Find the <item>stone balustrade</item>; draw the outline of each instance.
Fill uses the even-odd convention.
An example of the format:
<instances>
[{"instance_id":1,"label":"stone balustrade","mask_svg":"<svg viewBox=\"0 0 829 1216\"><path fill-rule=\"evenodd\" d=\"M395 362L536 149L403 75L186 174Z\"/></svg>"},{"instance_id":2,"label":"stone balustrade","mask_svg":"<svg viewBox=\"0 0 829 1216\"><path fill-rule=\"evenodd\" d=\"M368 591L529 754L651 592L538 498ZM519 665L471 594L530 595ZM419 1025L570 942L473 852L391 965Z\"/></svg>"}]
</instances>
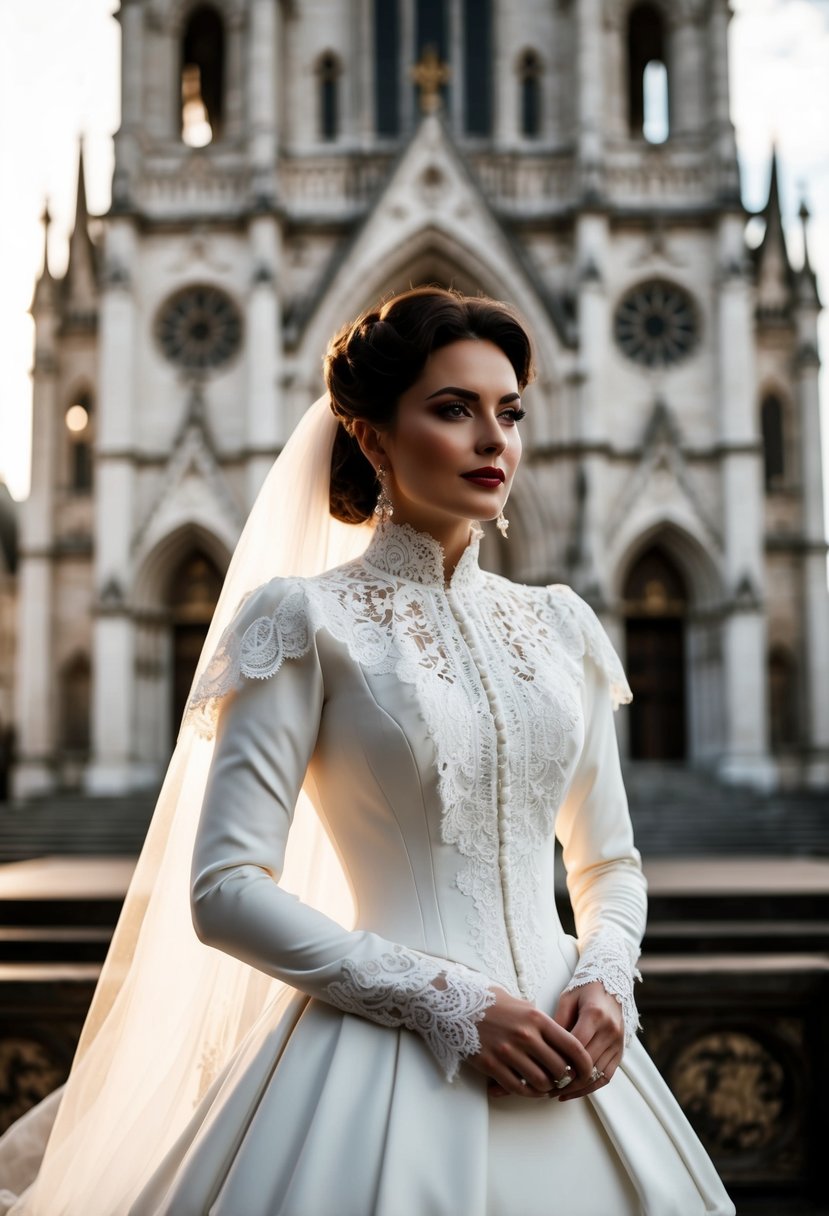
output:
<instances>
[{"instance_id":1,"label":"stone balustrade","mask_svg":"<svg viewBox=\"0 0 829 1216\"><path fill-rule=\"evenodd\" d=\"M702 206L714 201L720 184L716 166L702 149L650 147L644 158L639 147L626 143L608 149L601 167L592 173L589 184L574 157L568 153L507 153L471 152L466 159L492 206L503 216L518 219L554 215L574 208L588 186L597 188L600 196L615 207ZM389 175L392 159L389 153L345 153L282 158L275 174L275 196L291 219L329 218L347 223L363 214ZM176 217L234 214L247 210L253 202L254 187L250 171L237 160L224 164L206 157L196 157L183 169L177 160L146 166L136 184L135 197L140 209L153 216Z\"/></svg>"}]
</instances>

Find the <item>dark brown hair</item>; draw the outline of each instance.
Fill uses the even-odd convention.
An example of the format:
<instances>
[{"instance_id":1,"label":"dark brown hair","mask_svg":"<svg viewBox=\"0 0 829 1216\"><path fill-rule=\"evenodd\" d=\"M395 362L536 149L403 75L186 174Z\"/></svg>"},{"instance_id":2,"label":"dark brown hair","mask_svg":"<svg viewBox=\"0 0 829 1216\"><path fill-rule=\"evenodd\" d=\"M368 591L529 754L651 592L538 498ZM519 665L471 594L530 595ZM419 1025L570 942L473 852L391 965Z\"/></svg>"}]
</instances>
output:
<instances>
[{"instance_id":1,"label":"dark brown hair","mask_svg":"<svg viewBox=\"0 0 829 1216\"><path fill-rule=\"evenodd\" d=\"M374 470L350 430L354 421L361 418L381 430L393 424L399 398L417 380L432 353L456 341L472 338L488 340L500 348L512 364L521 391L533 377L532 349L526 329L507 305L485 297L472 297L434 286L408 289L363 314L340 330L330 342L324 360L324 376L333 411L340 421L332 453L330 503L331 514L344 522L359 523L369 518L375 507L379 488Z\"/></svg>"}]
</instances>

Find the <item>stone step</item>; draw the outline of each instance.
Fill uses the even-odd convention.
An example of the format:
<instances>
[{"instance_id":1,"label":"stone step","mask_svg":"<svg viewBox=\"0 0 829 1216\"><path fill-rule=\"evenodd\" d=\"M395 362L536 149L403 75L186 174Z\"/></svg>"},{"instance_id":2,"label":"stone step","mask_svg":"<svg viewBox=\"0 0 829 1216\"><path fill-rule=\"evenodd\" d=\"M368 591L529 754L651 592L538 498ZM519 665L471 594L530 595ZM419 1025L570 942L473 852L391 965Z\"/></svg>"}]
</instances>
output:
<instances>
[{"instance_id":1,"label":"stone step","mask_svg":"<svg viewBox=\"0 0 829 1216\"><path fill-rule=\"evenodd\" d=\"M829 856L829 791L764 795L743 787L724 787L709 775L681 765L626 763L624 773L638 847L646 857L740 855ZM138 854L156 801L154 790L121 798L93 798L80 795L64 795L14 804L0 804L0 861L16 861L50 854L81 855Z\"/></svg>"},{"instance_id":2,"label":"stone step","mask_svg":"<svg viewBox=\"0 0 829 1216\"><path fill-rule=\"evenodd\" d=\"M0 963L50 963L79 962L101 963L105 959L112 933L112 925L108 924L95 928L76 925L69 927L48 923L40 927L0 928Z\"/></svg>"},{"instance_id":3,"label":"stone step","mask_svg":"<svg viewBox=\"0 0 829 1216\"><path fill-rule=\"evenodd\" d=\"M767 920L726 920L720 921L702 920L659 920L650 916L642 951L647 955L671 953L678 954L707 954L711 952L770 953L829 952L829 921Z\"/></svg>"},{"instance_id":4,"label":"stone step","mask_svg":"<svg viewBox=\"0 0 829 1216\"><path fill-rule=\"evenodd\" d=\"M81 795L67 795L34 800L24 803L0 804L0 861L13 862L49 855L137 855L140 851L156 800L156 793L150 791L121 798L94 798Z\"/></svg>"}]
</instances>

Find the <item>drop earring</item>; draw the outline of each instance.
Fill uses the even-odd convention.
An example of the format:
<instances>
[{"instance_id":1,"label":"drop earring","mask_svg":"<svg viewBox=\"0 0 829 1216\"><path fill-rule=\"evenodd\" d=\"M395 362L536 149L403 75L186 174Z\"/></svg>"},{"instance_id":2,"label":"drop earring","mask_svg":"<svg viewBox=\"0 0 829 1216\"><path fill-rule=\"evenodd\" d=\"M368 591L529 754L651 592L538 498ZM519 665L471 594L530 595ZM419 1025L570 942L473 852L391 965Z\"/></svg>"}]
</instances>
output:
<instances>
[{"instance_id":1,"label":"drop earring","mask_svg":"<svg viewBox=\"0 0 829 1216\"><path fill-rule=\"evenodd\" d=\"M507 534L509 525L509 521L504 514L503 509L502 508L496 520L496 526L504 538L507 538Z\"/></svg>"},{"instance_id":2,"label":"drop earring","mask_svg":"<svg viewBox=\"0 0 829 1216\"><path fill-rule=\"evenodd\" d=\"M385 465L381 464L377 470L377 475L380 485L377 501L374 510L379 522L386 522L392 519L393 513L393 504L388 494L385 481L386 469Z\"/></svg>"}]
</instances>

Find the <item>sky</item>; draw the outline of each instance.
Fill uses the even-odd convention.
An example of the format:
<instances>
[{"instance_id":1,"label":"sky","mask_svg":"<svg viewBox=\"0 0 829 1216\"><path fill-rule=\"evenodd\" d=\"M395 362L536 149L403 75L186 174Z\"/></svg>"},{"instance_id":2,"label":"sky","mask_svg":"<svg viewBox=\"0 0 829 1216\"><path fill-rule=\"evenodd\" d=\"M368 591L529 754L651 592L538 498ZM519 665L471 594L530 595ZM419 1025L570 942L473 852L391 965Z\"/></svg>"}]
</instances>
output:
<instances>
[{"instance_id":1,"label":"sky","mask_svg":"<svg viewBox=\"0 0 829 1216\"><path fill-rule=\"evenodd\" d=\"M49 249L50 266L54 274L63 273L74 213L79 135L83 134L89 211L102 214L109 204L113 156L111 138L118 125L120 28L112 16L118 0L0 0L0 473L17 499L28 494L30 456L32 324L28 313L33 286L43 261L43 230L39 220L47 197L52 215ZM771 141L777 142L784 223L791 257L796 266L802 261L801 225L796 212L804 195L810 209L809 248L822 299L829 305L829 0L730 0L734 15L730 23L731 111L737 134L744 202L750 210L760 209L767 199ZM828 306L820 327L821 375L825 468L829 474L829 315ZM750 220L747 237L756 244L762 230L759 220Z\"/></svg>"}]
</instances>

